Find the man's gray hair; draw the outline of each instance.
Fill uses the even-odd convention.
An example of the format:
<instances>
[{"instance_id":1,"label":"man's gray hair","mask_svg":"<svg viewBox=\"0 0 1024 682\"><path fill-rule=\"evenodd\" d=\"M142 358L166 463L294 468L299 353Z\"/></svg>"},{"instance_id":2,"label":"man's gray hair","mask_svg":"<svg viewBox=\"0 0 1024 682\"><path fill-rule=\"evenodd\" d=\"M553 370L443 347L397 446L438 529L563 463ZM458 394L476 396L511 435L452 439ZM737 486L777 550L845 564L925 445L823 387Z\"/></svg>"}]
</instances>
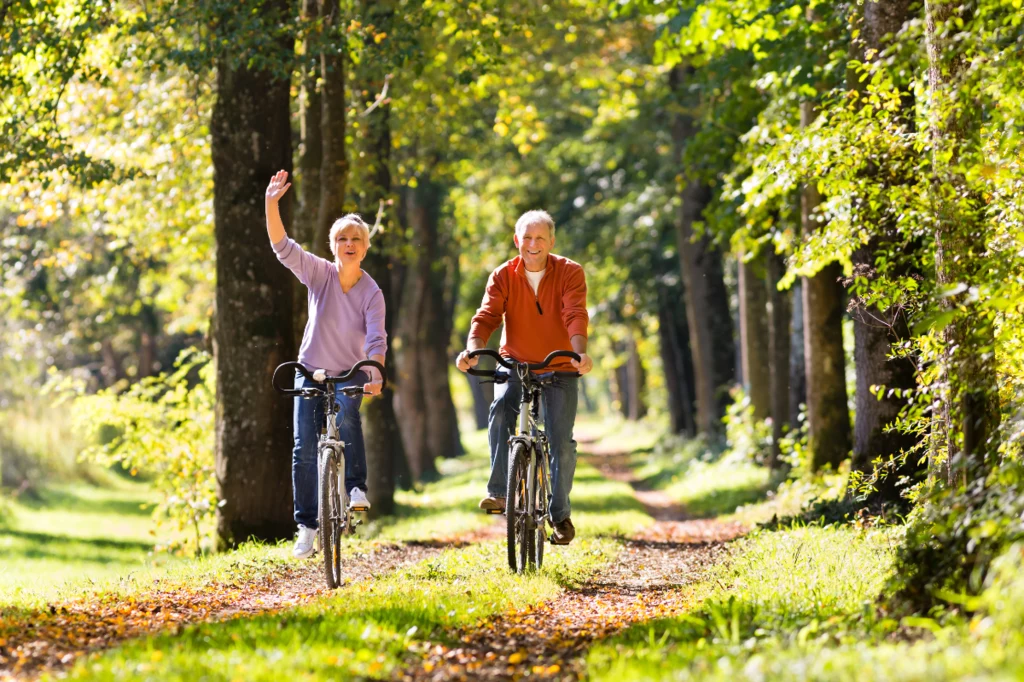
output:
<instances>
[{"instance_id":1,"label":"man's gray hair","mask_svg":"<svg viewBox=\"0 0 1024 682\"><path fill-rule=\"evenodd\" d=\"M330 230L329 237L329 247L332 254L337 255L335 241L338 234L347 227L353 226L358 228L369 249L370 242L370 230L368 225L358 214L350 213L340 218L334 222Z\"/></svg>"},{"instance_id":2,"label":"man's gray hair","mask_svg":"<svg viewBox=\"0 0 1024 682\"><path fill-rule=\"evenodd\" d=\"M552 239L555 235L555 228L553 220L549 213L543 210L530 210L520 216L515 225L515 235L521 239L530 225L541 224L548 226Z\"/></svg>"}]
</instances>

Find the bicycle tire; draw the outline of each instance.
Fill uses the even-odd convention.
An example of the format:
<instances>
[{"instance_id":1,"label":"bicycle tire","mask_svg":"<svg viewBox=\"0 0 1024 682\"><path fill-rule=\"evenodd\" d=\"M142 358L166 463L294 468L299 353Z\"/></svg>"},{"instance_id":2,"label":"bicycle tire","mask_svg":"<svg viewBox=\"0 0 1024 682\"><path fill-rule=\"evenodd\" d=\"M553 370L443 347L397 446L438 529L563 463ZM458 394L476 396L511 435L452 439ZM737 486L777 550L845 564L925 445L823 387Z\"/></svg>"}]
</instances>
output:
<instances>
[{"instance_id":1,"label":"bicycle tire","mask_svg":"<svg viewBox=\"0 0 1024 682\"><path fill-rule=\"evenodd\" d=\"M321 461L319 483L320 496L319 515L319 527L325 579L329 589L336 589L341 583L340 546L341 525L338 505L340 500L337 463L331 450L326 450L321 453Z\"/></svg>"},{"instance_id":2,"label":"bicycle tire","mask_svg":"<svg viewBox=\"0 0 1024 682\"><path fill-rule=\"evenodd\" d=\"M533 549L534 563L537 569L541 568L543 563L544 545L546 539L545 532L545 521L547 510L547 501L545 491L542 485L544 469L540 465L539 461L535 469L535 487L536 495L535 508L537 512L536 516L538 519L537 527L533 535L534 546Z\"/></svg>"},{"instance_id":3,"label":"bicycle tire","mask_svg":"<svg viewBox=\"0 0 1024 682\"><path fill-rule=\"evenodd\" d=\"M508 558L510 569L516 573L523 573L532 562L534 551L533 533L527 532L526 526L529 509L527 491L528 460L526 446L520 442L516 442L510 450L506 500L506 517Z\"/></svg>"}]
</instances>

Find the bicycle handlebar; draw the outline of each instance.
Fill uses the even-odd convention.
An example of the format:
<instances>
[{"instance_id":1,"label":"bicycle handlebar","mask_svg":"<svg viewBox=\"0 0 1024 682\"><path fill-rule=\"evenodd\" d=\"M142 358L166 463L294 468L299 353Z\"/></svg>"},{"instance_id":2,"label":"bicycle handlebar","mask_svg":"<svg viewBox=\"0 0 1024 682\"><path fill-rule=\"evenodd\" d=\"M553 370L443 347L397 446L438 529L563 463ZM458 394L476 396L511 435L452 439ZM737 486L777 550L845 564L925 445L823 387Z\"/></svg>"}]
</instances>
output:
<instances>
[{"instance_id":1,"label":"bicycle handlebar","mask_svg":"<svg viewBox=\"0 0 1024 682\"><path fill-rule=\"evenodd\" d=\"M298 389L282 387L279 383L279 376L284 374L291 370L296 370L310 381L317 381L312 373L299 362L286 362L278 366L275 370L272 381L274 389L279 393L286 396L295 396L300 397L309 395L308 391L318 391L322 389ZM325 376L322 383L329 384L343 383L349 380L364 367L373 367L378 370L382 379L382 390L387 385L386 371L380 363L372 360L361 360L345 373L339 376Z\"/></svg>"},{"instance_id":2,"label":"bicycle handlebar","mask_svg":"<svg viewBox=\"0 0 1024 682\"><path fill-rule=\"evenodd\" d=\"M562 357L568 358L579 362L581 358L578 354L572 351L560 350L552 351L541 363L526 363L530 371L538 371L544 369L555 359ZM492 349L486 348L471 351L468 355L468 359L483 356L494 358L501 365L511 370L516 369L517 363L508 360ZM496 371L480 370L470 367L467 371L471 374L477 376L493 376Z\"/></svg>"}]
</instances>

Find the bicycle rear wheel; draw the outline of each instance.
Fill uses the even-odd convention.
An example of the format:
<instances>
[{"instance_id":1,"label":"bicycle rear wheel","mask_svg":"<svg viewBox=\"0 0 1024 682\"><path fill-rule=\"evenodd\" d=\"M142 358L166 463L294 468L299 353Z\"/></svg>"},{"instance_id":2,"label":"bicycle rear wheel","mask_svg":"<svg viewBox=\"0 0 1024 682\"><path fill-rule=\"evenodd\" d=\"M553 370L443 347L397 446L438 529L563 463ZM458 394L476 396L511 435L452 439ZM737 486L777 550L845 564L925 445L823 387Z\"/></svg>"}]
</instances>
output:
<instances>
[{"instance_id":1,"label":"bicycle rear wheel","mask_svg":"<svg viewBox=\"0 0 1024 682\"><path fill-rule=\"evenodd\" d=\"M319 478L320 502L319 507L319 525L320 541L324 564L324 572L327 585L332 589L338 587L341 582L340 539L342 528L341 486L337 461L332 450L323 450L320 457Z\"/></svg>"},{"instance_id":2,"label":"bicycle rear wheel","mask_svg":"<svg viewBox=\"0 0 1024 682\"><path fill-rule=\"evenodd\" d=\"M528 451L524 443L516 442L510 452L506 499L507 543L509 567L516 573L523 573L534 559L535 534L529 528L532 511L528 494Z\"/></svg>"}]
</instances>

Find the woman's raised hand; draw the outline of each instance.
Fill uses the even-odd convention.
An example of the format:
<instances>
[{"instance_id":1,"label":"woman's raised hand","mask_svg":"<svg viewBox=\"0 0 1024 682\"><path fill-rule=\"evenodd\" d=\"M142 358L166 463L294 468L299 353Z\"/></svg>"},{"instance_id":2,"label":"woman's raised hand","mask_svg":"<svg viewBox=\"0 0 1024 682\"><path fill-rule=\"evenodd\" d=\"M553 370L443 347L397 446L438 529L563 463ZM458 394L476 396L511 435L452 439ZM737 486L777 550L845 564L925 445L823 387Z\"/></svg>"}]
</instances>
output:
<instances>
[{"instance_id":1,"label":"woman's raised hand","mask_svg":"<svg viewBox=\"0 0 1024 682\"><path fill-rule=\"evenodd\" d=\"M288 181L288 175L287 171L281 170L273 176L266 190L266 201L276 203L286 192L291 185Z\"/></svg>"}]
</instances>

